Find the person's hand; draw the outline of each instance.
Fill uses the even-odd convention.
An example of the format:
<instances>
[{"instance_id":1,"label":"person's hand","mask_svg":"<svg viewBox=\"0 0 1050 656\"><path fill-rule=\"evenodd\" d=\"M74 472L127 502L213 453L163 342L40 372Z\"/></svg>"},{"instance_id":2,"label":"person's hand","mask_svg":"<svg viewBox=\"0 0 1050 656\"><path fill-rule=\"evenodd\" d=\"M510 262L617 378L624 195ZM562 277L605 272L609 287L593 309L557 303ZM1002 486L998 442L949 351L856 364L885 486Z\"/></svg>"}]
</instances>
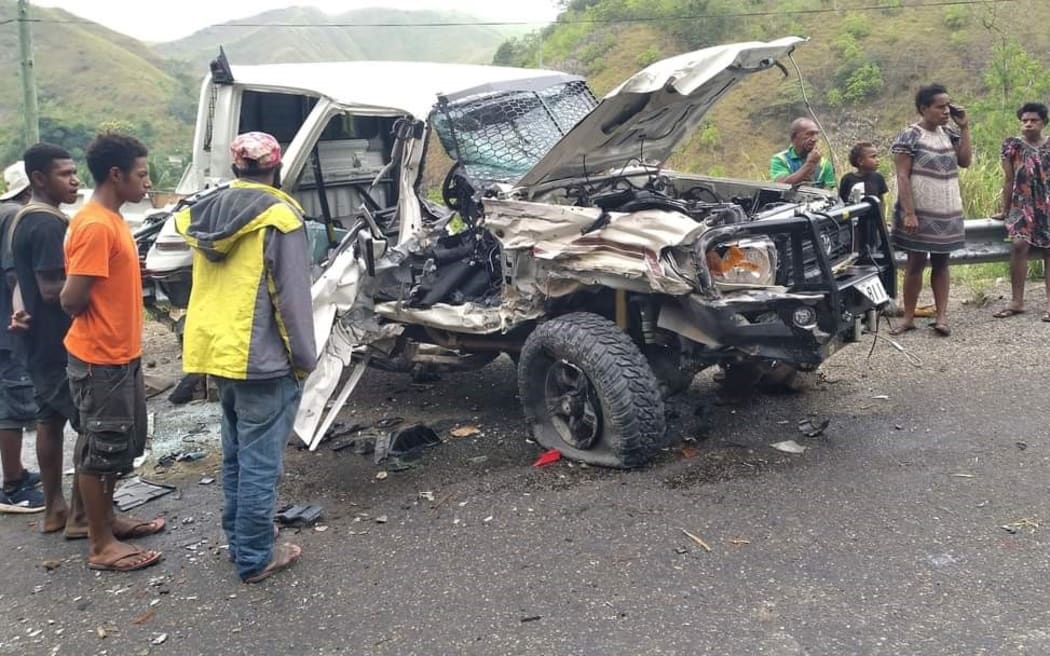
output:
<instances>
[{"instance_id":1,"label":"person's hand","mask_svg":"<svg viewBox=\"0 0 1050 656\"><path fill-rule=\"evenodd\" d=\"M807 155L805 162L805 164L811 167L817 166L820 162L822 156L818 146L815 143L814 145Z\"/></svg>"},{"instance_id":2,"label":"person's hand","mask_svg":"<svg viewBox=\"0 0 1050 656\"><path fill-rule=\"evenodd\" d=\"M917 217L914 212L910 213L905 213L903 220L903 225L904 231L908 234L916 234L919 229L919 225Z\"/></svg>"},{"instance_id":3,"label":"person's hand","mask_svg":"<svg viewBox=\"0 0 1050 656\"><path fill-rule=\"evenodd\" d=\"M9 331L23 332L29 329L32 316L24 310L17 310L12 316L8 328Z\"/></svg>"},{"instance_id":4,"label":"person's hand","mask_svg":"<svg viewBox=\"0 0 1050 656\"><path fill-rule=\"evenodd\" d=\"M960 105L952 105L953 110L951 114L951 117L956 124L960 129L965 129L969 127L969 119L964 107Z\"/></svg>"}]
</instances>

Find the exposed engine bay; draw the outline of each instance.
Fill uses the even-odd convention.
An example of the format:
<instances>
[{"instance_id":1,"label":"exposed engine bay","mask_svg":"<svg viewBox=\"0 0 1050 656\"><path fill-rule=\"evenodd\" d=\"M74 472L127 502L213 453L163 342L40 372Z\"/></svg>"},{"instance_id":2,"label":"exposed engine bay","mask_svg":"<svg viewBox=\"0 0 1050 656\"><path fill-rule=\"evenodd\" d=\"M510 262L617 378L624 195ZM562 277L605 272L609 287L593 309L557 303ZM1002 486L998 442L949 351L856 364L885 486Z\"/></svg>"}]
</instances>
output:
<instances>
[{"instance_id":1,"label":"exposed engine bay","mask_svg":"<svg viewBox=\"0 0 1050 656\"><path fill-rule=\"evenodd\" d=\"M485 307L499 307L504 284L513 284L521 272L507 269L521 266L512 252L528 249L541 261L552 237L564 246L564 255L580 257L585 249L616 248L615 230L607 230L615 221L620 227L635 222L640 233L653 232L652 240L638 234L632 243L622 243L621 247L634 250L635 259L655 259L661 275L668 274L684 282L677 287L650 290L682 294L700 290L689 244L708 229L739 224L784 213L791 216L801 209L815 210L833 203L825 194L712 178L672 176L643 166L624 174L591 179L550 189L532 202L523 202L494 185L481 194L461 167L454 167L446 178L441 194L451 213L433 218L419 235L401 246L376 267L375 301L396 301L401 307L424 309L440 304L456 306L468 303ZM543 296L559 297L565 294L550 286ZM683 247L680 253L659 252L678 243ZM540 223L546 219L531 239L529 222ZM665 233L673 224L678 239L667 240ZM519 202L524 204L521 217L513 208Z\"/></svg>"}]
</instances>

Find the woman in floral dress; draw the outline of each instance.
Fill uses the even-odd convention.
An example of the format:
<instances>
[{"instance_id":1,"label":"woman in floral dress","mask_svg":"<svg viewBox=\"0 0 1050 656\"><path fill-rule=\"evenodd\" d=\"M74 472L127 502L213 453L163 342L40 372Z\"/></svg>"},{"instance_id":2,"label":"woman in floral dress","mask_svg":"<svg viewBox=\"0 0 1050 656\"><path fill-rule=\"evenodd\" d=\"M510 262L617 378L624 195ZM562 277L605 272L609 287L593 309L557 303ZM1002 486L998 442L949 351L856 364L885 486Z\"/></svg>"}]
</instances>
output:
<instances>
[{"instance_id":1,"label":"woman in floral dress","mask_svg":"<svg viewBox=\"0 0 1050 656\"><path fill-rule=\"evenodd\" d=\"M903 130L891 146L898 185L898 197L895 205L892 240L895 247L907 253L903 292L903 320L891 333L896 335L915 329L914 314L927 261L931 264L931 283L936 309L936 318L931 326L936 334L947 337L951 332L946 319L950 282L948 265L950 252L964 246L963 210L957 169L968 167L972 159L969 118L963 108L952 104L946 89L937 83L919 88L914 102L922 120Z\"/></svg>"},{"instance_id":2,"label":"woman in floral dress","mask_svg":"<svg viewBox=\"0 0 1050 656\"><path fill-rule=\"evenodd\" d=\"M992 315L998 319L1024 313L1024 290L1030 248L1042 249L1045 271L1050 271L1050 145L1042 133L1048 118L1048 110L1045 104L1030 102L1022 106L1016 113L1020 123L1021 137L1008 137L1002 144L1002 166L1004 173L1004 184L1002 194L1002 212L996 217L1005 220L1008 234L1013 243L1011 259L1011 277L1012 299L1008 306ZM1047 301L1042 317L1043 322L1050 322L1050 275L1046 279Z\"/></svg>"}]
</instances>

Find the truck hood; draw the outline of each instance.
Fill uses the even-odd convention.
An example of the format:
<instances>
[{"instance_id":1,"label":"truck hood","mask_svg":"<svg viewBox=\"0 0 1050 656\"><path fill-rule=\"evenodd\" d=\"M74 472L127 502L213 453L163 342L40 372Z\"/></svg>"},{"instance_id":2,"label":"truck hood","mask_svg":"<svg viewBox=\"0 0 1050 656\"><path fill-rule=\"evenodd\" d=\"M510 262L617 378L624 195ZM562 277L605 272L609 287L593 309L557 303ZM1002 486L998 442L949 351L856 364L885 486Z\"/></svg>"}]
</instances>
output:
<instances>
[{"instance_id":1,"label":"truck hood","mask_svg":"<svg viewBox=\"0 0 1050 656\"><path fill-rule=\"evenodd\" d=\"M677 145L691 135L711 106L745 76L771 67L806 40L798 37L786 37L770 42L746 42L711 47L683 54L657 62L634 75L604 97L600 103L553 147L518 183L518 187L529 187L564 179L581 177L627 166L631 161L661 165L668 159Z\"/></svg>"}]
</instances>

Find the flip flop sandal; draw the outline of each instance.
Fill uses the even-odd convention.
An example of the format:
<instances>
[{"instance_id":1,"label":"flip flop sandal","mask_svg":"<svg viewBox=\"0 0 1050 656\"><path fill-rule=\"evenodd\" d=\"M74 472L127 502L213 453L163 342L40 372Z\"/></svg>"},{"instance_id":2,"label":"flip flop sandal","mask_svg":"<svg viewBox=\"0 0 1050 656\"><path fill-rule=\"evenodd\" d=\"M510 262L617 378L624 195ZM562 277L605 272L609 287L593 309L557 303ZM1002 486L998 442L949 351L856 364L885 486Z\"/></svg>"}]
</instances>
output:
<instances>
[{"instance_id":1,"label":"flip flop sandal","mask_svg":"<svg viewBox=\"0 0 1050 656\"><path fill-rule=\"evenodd\" d=\"M119 533L114 532L114 536L120 540L132 539L145 537L157 534L165 530L166 522L163 517L158 517L152 520L138 522L130 527L127 531L123 531Z\"/></svg>"},{"instance_id":2,"label":"flip flop sandal","mask_svg":"<svg viewBox=\"0 0 1050 656\"><path fill-rule=\"evenodd\" d=\"M951 330L949 326L945 324L937 324L935 323L930 326L937 335L944 337L949 337L951 334Z\"/></svg>"},{"instance_id":3,"label":"flip flop sandal","mask_svg":"<svg viewBox=\"0 0 1050 656\"><path fill-rule=\"evenodd\" d=\"M278 546L269 564L261 571L242 580L246 583L259 583L274 574L290 567L300 559L302 551L301 548L290 543L285 543ZM285 558L283 560L279 559L278 552Z\"/></svg>"},{"instance_id":4,"label":"flip flop sandal","mask_svg":"<svg viewBox=\"0 0 1050 656\"><path fill-rule=\"evenodd\" d=\"M904 325L896 327L891 329L889 333L892 336L898 336L908 332L916 330L918 328L913 324L909 325Z\"/></svg>"},{"instance_id":5,"label":"flip flop sandal","mask_svg":"<svg viewBox=\"0 0 1050 656\"><path fill-rule=\"evenodd\" d=\"M998 319L1004 318L1008 318L1017 315L1024 314L1026 310L1021 310L1010 308L1005 308L995 313L991 316Z\"/></svg>"},{"instance_id":6,"label":"flip flop sandal","mask_svg":"<svg viewBox=\"0 0 1050 656\"><path fill-rule=\"evenodd\" d=\"M89 569L100 571L127 572L140 570L158 563L162 558L162 553L157 551L147 550L137 550L115 559L107 563L93 563L89 561L87 565ZM143 556L148 556L143 560L133 560ZM126 561L130 561L125 564L120 564Z\"/></svg>"},{"instance_id":7,"label":"flip flop sandal","mask_svg":"<svg viewBox=\"0 0 1050 656\"><path fill-rule=\"evenodd\" d=\"M139 522L132 526L130 530L118 533L114 531L114 537L120 540L125 540L145 537L162 532L166 526L166 521L161 516L152 520ZM88 538L88 533L86 529L82 531L71 531L67 529L63 531L63 537L67 540L78 540ZM154 526L158 526L152 529L146 528Z\"/></svg>"}]
</instances>

